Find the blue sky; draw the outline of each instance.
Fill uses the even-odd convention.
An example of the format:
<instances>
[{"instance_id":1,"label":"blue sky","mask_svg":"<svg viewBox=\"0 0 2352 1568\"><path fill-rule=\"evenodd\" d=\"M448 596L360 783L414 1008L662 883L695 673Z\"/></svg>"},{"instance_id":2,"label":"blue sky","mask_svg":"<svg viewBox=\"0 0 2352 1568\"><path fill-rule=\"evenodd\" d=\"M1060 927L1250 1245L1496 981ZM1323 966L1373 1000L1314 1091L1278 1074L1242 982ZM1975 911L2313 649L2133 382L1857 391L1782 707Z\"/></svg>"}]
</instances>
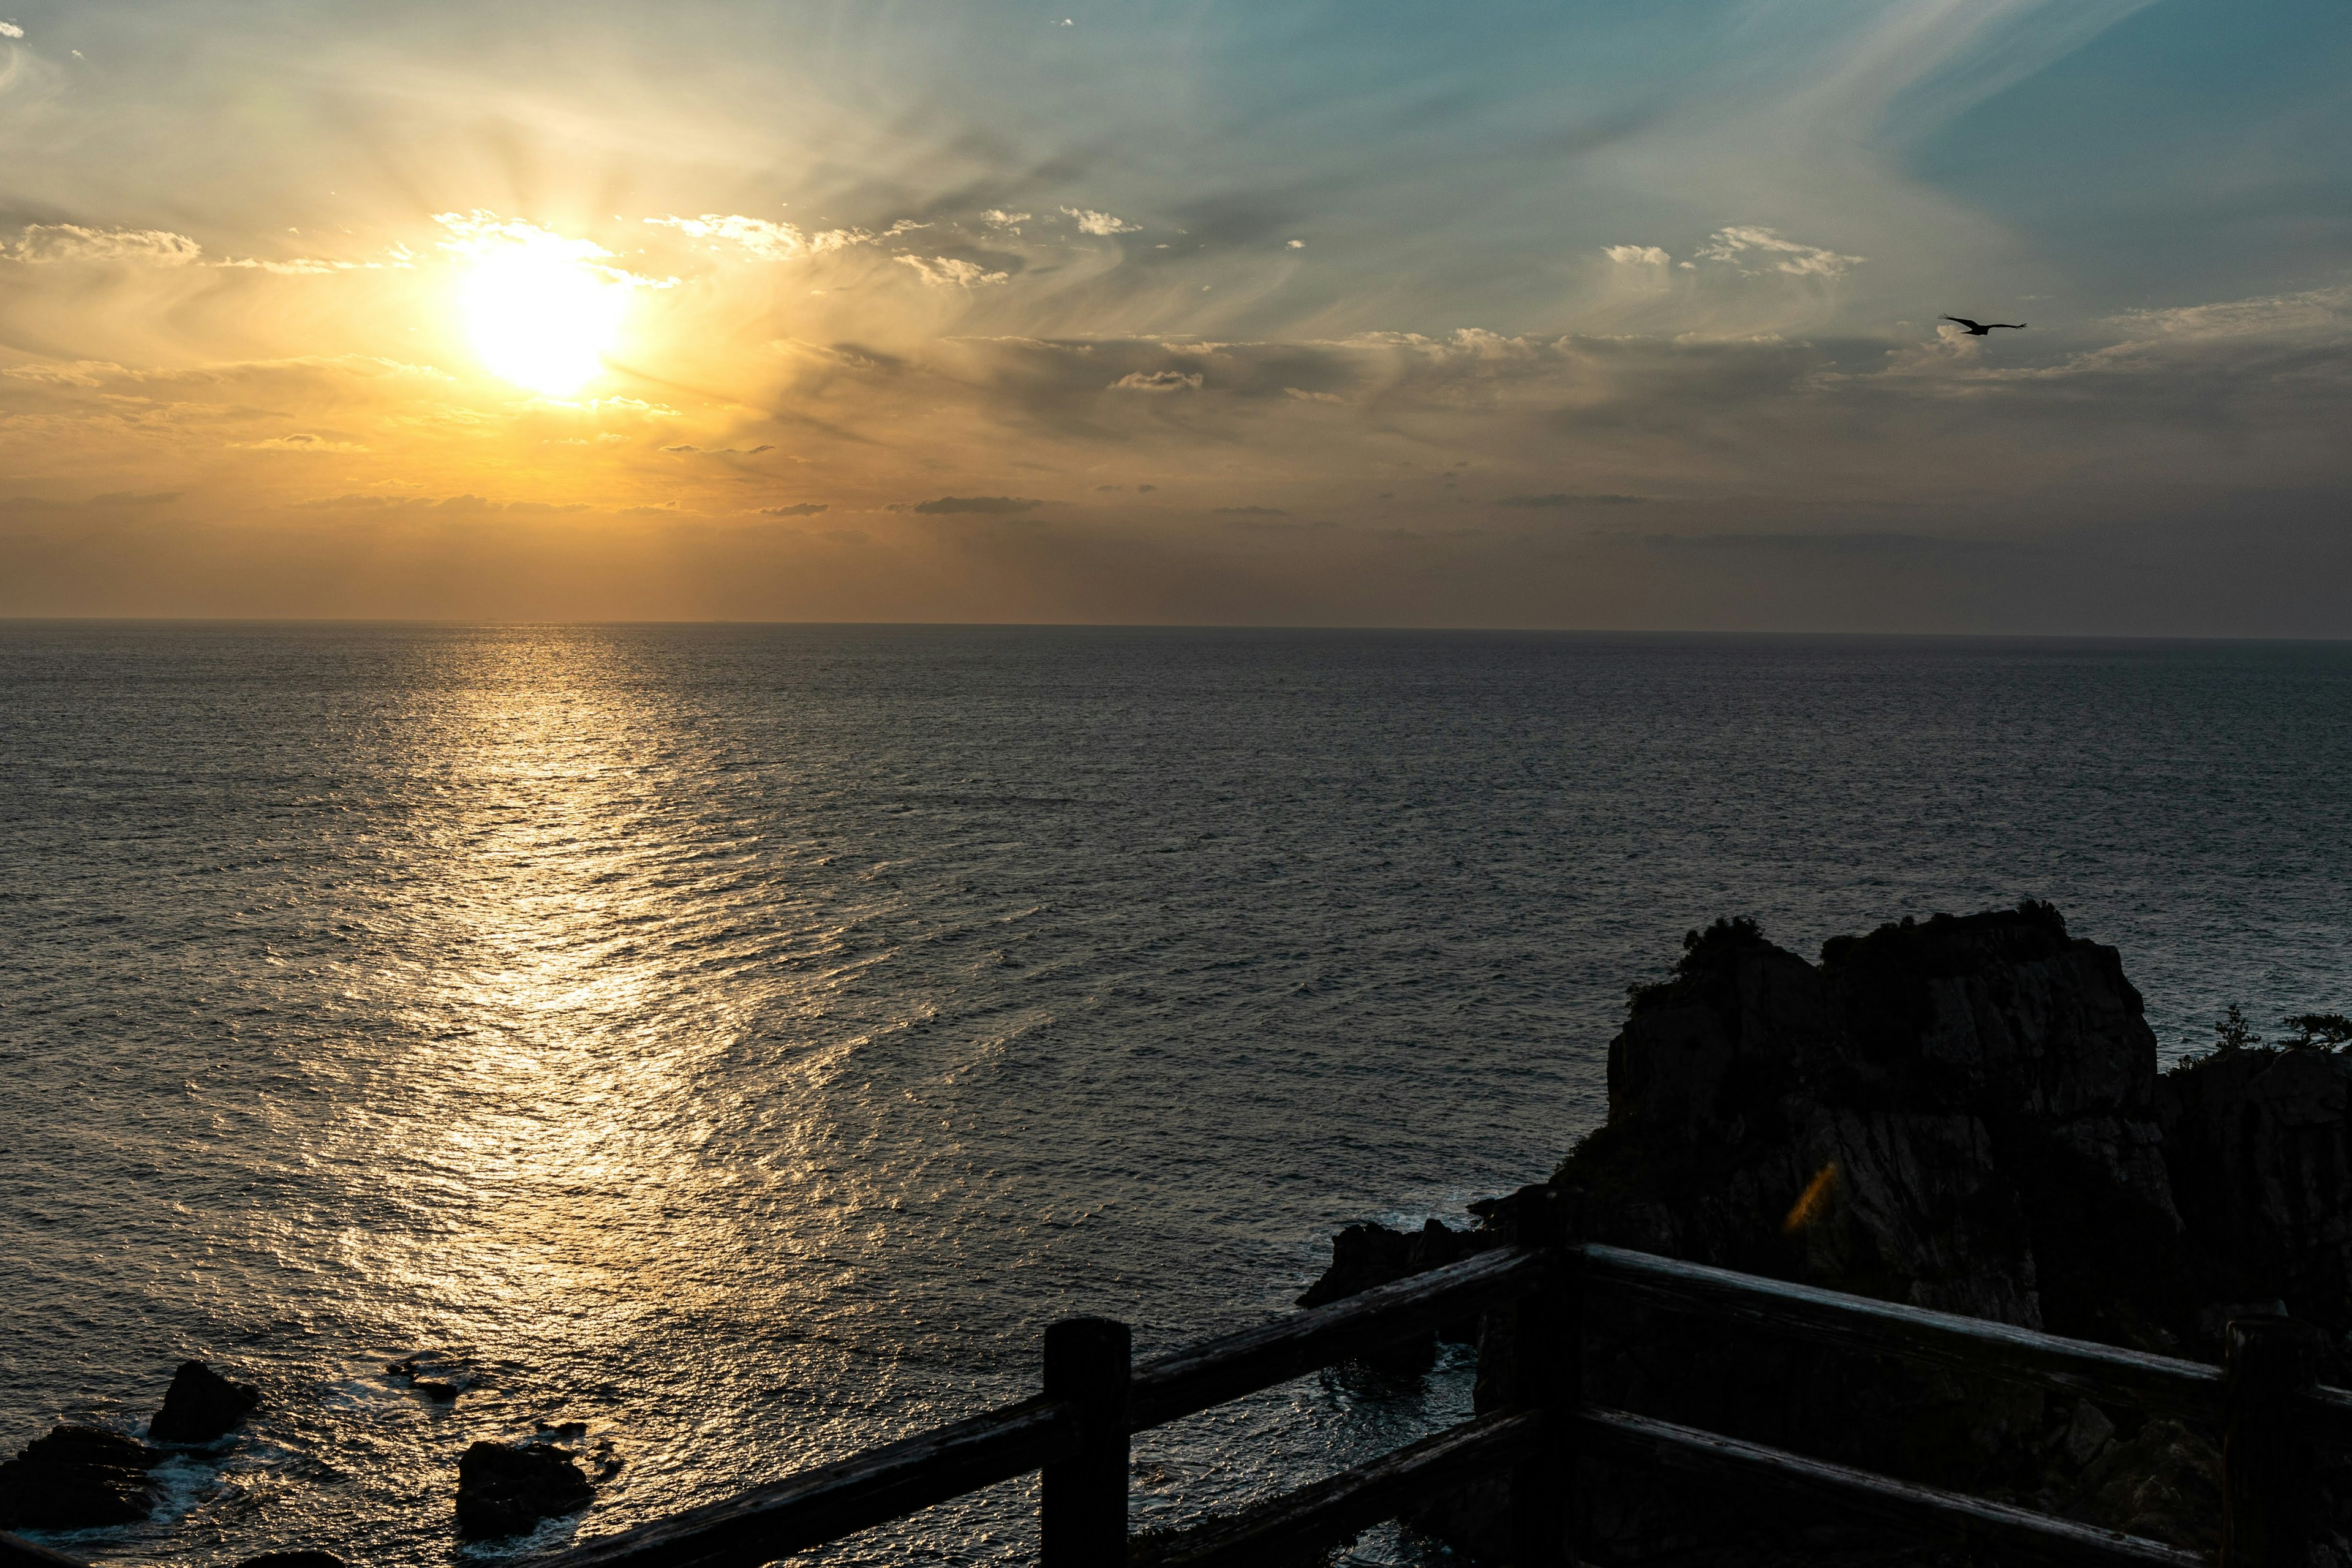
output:
<instances>
[{"instance_id":1,"label":"blue sky","mask_svg":"<svg viewBox=\"0 0 2352 1568\"><path fill-rule=\"evenodd\" d=\"M2352 635L2341 595L2352 331L2352 11L2339 4L2105 0L1673 0L1662 5L667 5L20 4L0 68L0 613L389 614L1353 622ZM496 251L583 272L627 319L575 385L505 369L468 287ZM1958 336L1945 312L2032 324L1986 340Z\"/></svg>"}]
</instances>

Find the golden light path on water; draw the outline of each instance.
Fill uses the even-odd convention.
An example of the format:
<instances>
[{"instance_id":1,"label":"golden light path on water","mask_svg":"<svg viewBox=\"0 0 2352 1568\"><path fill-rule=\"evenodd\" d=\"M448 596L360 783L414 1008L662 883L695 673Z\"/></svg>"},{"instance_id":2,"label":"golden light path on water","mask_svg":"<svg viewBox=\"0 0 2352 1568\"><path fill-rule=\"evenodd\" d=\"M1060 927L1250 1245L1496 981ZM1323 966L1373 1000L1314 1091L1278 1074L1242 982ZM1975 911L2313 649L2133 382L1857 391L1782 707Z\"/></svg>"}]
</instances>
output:
<instances>
[{"instance_id":1,"label":"golden light path on water","mask_svg":"<svg viewBox=\"0 0 2352 1568\"><path fill-rule=\"evenodd\" d=\"M413 1303L455 1362L495 1347L505 1361L575 1360L584 1344L614 1358L647 1356L686 1384L706 1370L677 1364L664 1331L684 1318L791 1321L796 1272L777 1267L774 1207L790 1203L803 1161L788 1142L748 1164L713 1156L714 1116L740 1107L712 1103L744 1024L724 976L682 985L675 958L680 945L709 942L709 911L755 856L723 823L680 835L676 757L686 738L635 690L625 659L606 647L557 635L476 647L477 665L451 684L463 699L411 729L415 774L430 782L413 931L401 947L433 958L381 978L410 1040L342 1130L336 1155L420 1223L405 1237L347 1234L348 1262L392 1298ZM808 1051L766 1092L787 1103L808 1094L848 1047ZM693 1430L665 1464L670 1484L695 1468Z\"/></svg>"}]
</instances>

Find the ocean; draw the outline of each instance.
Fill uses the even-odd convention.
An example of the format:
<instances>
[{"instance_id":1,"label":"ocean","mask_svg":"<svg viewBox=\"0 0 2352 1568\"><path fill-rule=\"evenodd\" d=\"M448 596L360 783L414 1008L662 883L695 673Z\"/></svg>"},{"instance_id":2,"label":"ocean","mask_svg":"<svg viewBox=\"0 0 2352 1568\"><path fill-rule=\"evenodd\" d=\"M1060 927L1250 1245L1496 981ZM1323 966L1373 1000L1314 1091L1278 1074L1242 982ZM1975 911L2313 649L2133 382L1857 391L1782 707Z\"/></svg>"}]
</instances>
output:
<instances>
[{"instance_id":1,"label":"ocean","mask_svg":"<svg viewBox=\"0 0 2352 1568\"><path fill-rule=\"evenodd\" d=\"M2220 1012L2352 1011L2352 645L1071 628L0 623L0 1450L67 1418L139 1431L185 1355L260 1383L268 1405L230 1444L166 1468L167 1504L149 1525L47 1538L84 1558L215 1568L270 1549L322 1547L363 1568L501 1563L646 1520L1034 1390L1042 1326L1080 1311L1126 1319L1145 1355L1285 1311L1350 1221L1464 1220L1465 1202L1540 1178L1605 1110L1605 1053L1629 984L1662 974L1689 926L1745 913L1796 951L1896 918L2051 899L2079 933L2118 946L2168 1054L2203 1041ZM1248 1501L1459 1417L1469 1374L1459 1351L1421 1381L1340 1367L1139 1440L1132 1516L1140 1528ZM467 1443L557 1430L618 1468L586 1514L488 1546L454 1539L455 1463ZM1034 1483L1010 1485L814 1554L827 1563L1018 1561L1031 1544ZM437 1404L385 1370L417 1352L464 1393ZM1364 1562L1412 1562L1417 1545L1391 1530L1358 1543Z\"/></svg>"}]
</instances>

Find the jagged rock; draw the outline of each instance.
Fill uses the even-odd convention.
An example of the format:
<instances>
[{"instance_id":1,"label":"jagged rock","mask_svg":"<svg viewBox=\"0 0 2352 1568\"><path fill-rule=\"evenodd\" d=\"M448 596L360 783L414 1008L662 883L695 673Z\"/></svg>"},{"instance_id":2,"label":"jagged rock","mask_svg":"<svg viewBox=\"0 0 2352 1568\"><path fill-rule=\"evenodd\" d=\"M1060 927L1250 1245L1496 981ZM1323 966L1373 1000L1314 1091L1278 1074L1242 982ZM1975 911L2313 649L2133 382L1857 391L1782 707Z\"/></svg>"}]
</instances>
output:
<instances>
[{"instance_id":1,"label":"jagged rock","mask_svg":"<svg viewBox=\"0 0 2352 1568\"><path fill-rule=\"evenodd\" d=\"M212 1371L204 1362L191 1360L180 1363L160 1410L150 1424L149 1439L156 1443L203 1444L221 1436L240 1423L260 1402L259 1391L251 1385L232 1381Z\"/></svg>"},{"instance_id":2,"label":"jagged rock","mask_svg":"<svg viewBox=\"0 0 2352 1568\"><path fill-rule=\"evenodd\" d=\"M593 1501L594 1489L570 1454L551 1447L528 1442L512 1444L476 1441L461 1456L456 1508L460 1533L471 1537L508 1536L530 1530L542 1519L578 1510Z\"/></svg>"},{"instance_id":3,"label":"jagged rock","mask_svg":"<svg viewBox=\"0 0 2352 1568\"><path fill-rule=\"evenodd\" d=\"M1334 1235L1332 1264L1294 1304L1304 1309L1319 1306L1461 1260L1495 1244L1496 1237L1473 1231L1457 1231L1431 1217L1418 1232L1405 1233L1374 1224L1351 1225ZM1414 1375L1433 1366L1437 1342L1475 1343L1477 1324L1475 1319L1445 1325L1367 1354L1362 1359L1375 1369L1398 1375Z\"/></svg>"},{"instance_id":4,"label":"jagged rock","mask_svg":"<svg viewBox=\"0 0 2352 1568\"><path fill-rule=\"evenodd\" d=\"M16 1458L0 1465L0 1529L74 1530L131 1522L150 1516L155 1500L145 1475L163 1458L129 1437L96 1427L63 1424L27 1445Z\"/></svg>"},{"instance_id":5,"label":"jagged rock","mask_svg":"<svg viewBox=\"0 0 2352 1568\"><path fill-rule=\"evenodd\" d=\"M1750 923L1725 921L1692 937L1672 979L1635 993L1627 1025L1610 1048L1610 1120L1564 1163L1557 1180L1583 1192L1582 1222L1592 1236L1650 1251L2085 1337L2131 1340L2155 1310L2178 1314L2179 1225L2155 1114L2156 1042L2114 949L2070 938L2054 909L2032 904L2015 911L1902 923L1826 943L1818 968L1765 941Z\"/></svg>"},{"instance_id":6,"label":"jagged rock","mask_svg":"<svg viewBox=\"0 0 2352 1568\"><path fill-rule=\"evenodd\" d=\"M1303 1309L1321 1306L1404 1278L1409 1270L1408 1258L1414 1237L1373 1223L1347 1226L1333 1237L1331 1264L1307 1290L1296 1299L1295 1305Z\"/></svg>"}]
</instances>

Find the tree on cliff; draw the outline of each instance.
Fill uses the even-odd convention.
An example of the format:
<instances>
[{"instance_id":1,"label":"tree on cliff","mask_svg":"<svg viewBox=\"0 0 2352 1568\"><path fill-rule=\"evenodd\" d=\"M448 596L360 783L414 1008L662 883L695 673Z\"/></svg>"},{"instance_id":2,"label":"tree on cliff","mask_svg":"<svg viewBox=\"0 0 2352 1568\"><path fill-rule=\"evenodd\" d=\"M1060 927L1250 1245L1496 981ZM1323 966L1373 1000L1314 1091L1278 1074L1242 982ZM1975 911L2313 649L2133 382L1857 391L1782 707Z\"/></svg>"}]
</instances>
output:
<instances>
[{"instance_id":1,"label":"tree on cliff","mask_svg":"<svg viewBox=\"0 0 2352 1568\"><path fill-rule=\"evenodd\" d=\"M2352 1044L2352 1018L2340 1014L2311 1013L2286 1016L2280 1021L2283 1026L2296 1031L2293 1036L2283 1037L2280 1044L2289 1049L2342 1050Z\"/></svg>"}]
</instances>

